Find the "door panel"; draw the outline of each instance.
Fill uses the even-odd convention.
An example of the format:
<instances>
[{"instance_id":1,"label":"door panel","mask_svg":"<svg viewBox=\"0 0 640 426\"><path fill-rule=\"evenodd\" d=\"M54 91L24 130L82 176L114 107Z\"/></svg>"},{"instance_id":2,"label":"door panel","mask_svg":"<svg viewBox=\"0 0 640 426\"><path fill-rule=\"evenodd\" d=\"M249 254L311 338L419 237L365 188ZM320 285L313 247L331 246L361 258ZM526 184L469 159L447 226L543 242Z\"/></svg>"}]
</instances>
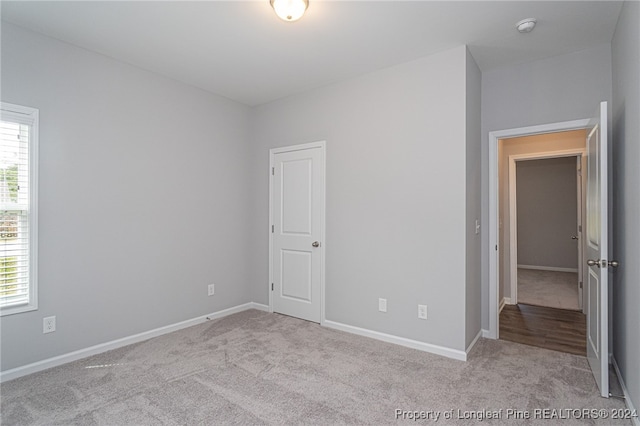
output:
<instances>
[{"instance_id":1,"label":"door panel","mask_svg":"<svg viewBox=\"0 0 640 426\"><path fill-rule=\"evenodd\" d=\"M609 397L608 368L608 358L609 354L608 341L608 207L607 180L608 175L607 140L607 102L602 102L596 115L591 121L587 133L587 204L586 215L587 229L586 248L588 283L587 324L587 354L588 360L602 397Z\"/></svg>"},{"instance_id":2,"label":"door panel","mask_svg":"<svg viewBox=\"0 0 640 426\"><path fill-rule=\"evenodd\" d=\"M271 265L272 285L271 303L273 311L315 322L321 322L322 267L323 249L322 241L324 218L324 145L302 149L295 147L280 149L276 151L272 150L272 177L271 200L273 225L271 242L272 261Z\"/></svg>"},{"instance_id":3,"label":"door panel","mask_svg":"<svg viewBox=\"0 0 640 426\"><path fill-rule=\"evenodd\" d=\"M587 343L594 354L600 352L600 345L598 321L597 320L600 312L599 305L600 304L599 295L600 285L598 277L595 273L590 270L587 282L588 294L588 308L590 313L595 313L595 315L588 316L587 321L588 336Z\"/></svg>"},{"instance_id":4,"label":"door panel","mask_svg":"<svg viewBox=\"0 0 640 426\"><path fill-rule=\"evenodd\" d=\"M308 303L312 303L312 268L311 253L307 252L286 250L281 250L281 263L280 267L281 275L281 292L280 297L294 299Z\"/></svg>"},{"instance_id":5,"label":"door panel","mask_svg":"<svg viewBox=\"0 0 640 426\"><path fill-rule=\"evenodd\" d=\"M312 190L312 161L308 158L298 160L284 161L281 165L281 182L282 204L281 227L283 234L294 234L311 235L311 214L312 202L311 198Z\"/></svg>"}]
</instances>

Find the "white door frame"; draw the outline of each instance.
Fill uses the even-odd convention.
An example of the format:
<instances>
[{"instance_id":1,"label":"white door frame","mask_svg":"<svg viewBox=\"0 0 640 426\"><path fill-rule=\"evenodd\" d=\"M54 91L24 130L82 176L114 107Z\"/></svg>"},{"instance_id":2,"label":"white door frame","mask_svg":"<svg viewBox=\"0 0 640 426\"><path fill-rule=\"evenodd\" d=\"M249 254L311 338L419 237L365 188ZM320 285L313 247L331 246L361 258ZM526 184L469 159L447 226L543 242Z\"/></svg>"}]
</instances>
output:
<instances>
[{"instance_id":1,"label":"white door frame","mask_svg":"<svg viewBox=\"0 0 640 426\"><path fill-rule=\"evenodd\" d=\"M498 143L500 139L519 137L574 130L587 129L590 119L577 120L496 131L489 132L489 237L488 241L489 261L489 328L487 338L499 339L499 305L498 273L499 268L498 243L499 220L498 211Z\"/></svg>"},{"instance_id":2,"label":"white door frame","mask_svg":"<svg viewBox=\"0 0 640 426\"><path fill-rule=\"evenodd\" d=\"M267 282L269 298L269 312L274 312L273 307L273 293L271 289L273 284L273 233L272 231L274 222L273 213L273 188L274 180L273 171L275 155L280 153L305 150L317 148L321 149L322 155L324 159L323 180L322 185L323 191L320 196L323 201L324 208L321 212L320 216L321 238L321 244L318 248L320 252L320 311L320 324L323 326L326 320L325 313L325 273L326 229L325 225L326 207L326 141L318 141L314 142L269 149L269 167L268 171L269 179L269 227L268 231L269 235L269 282Z\"/></svg>"},{"instance_id":3,"label":"white door frame","mask_svg":"<svg viewBox=\"0 0 640 426\"><path fill-rule=\"evenodd\" d=\"M586 153L585 149L577 148L573 149L509 155L508 159L509 175L508 173L509 199L509 208L510 238L509 247L510 255L509 259L510 285L510 304L517 304L517 191L516 162L523 161L546 159L572 157L577 157L581 163ZM580 223L582 210L581 189L583 182L583 178L579 180L576 194L578 202L577 213L576 211L578 223ZM578 273L580 279L581 259L582 252L581 247L582 242L581 233L578 234ZM578 303L582 307L582 299Z\"/></svg>"}]
</instances>

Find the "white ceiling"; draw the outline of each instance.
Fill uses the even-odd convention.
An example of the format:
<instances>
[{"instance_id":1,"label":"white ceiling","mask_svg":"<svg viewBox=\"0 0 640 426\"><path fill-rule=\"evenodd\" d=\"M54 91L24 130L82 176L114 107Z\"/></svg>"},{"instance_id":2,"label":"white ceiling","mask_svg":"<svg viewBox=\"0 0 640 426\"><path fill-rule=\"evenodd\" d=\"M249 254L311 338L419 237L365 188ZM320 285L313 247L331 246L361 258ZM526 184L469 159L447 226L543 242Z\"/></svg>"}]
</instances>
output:
<instances>
[{"instance_id":1,"label":"white ceiling","mask_svg":"<svg viewBox=\"0 0 640 426\"><path fill-rule=\"evenodd\" d=\"M293 23L282 22L275 16L268 1L78 1L3 1L1 5L2 19L12 23L252 106L414 59L466 43L482 71L584 49L595 44L611 41L622 4L616 1L335 1L310 0L309 10L300 21ZM515 22L528 17L538 18L538 25L532 33L521 35L515 29Z\"/></svg>"}]
</instances>

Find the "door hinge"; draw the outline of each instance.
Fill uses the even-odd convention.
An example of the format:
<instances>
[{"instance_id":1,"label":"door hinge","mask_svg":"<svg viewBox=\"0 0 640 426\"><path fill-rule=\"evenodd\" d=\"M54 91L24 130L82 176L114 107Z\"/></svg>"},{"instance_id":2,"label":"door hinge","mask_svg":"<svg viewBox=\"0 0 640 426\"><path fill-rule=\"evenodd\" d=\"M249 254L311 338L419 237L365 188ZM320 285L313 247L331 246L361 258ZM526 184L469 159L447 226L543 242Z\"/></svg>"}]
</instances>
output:
<instances>
[{"instance_id":1,"label":"door hinge","mask_svg":"<svg viewBox=\"0 0 640 426\"><path fill-rule=\"evenodd\" d=\"M582 232L582 225L579 225L578 228L579 232Z\"/></svg>"},{"instance_id":2,"label":"door hinge","mask_svg":"<svg viewBox=\"0 0 640 426\"><path fill-rule=\"evenodd\" d=\"M583 287L583 283L581 280L579 283L579 288L582 289Z\"/></svg>"},{"instance_id":3,"label":"door hinge","mask_svg":"<svg viewBox=\"0 0 640 426\"><path fill-rule=\"evenodd\" d=\"M495 249L497 252L498 248L498 245L495 245Z\"/></svg>"},{"instance_id":4,"label":"door hinge","mask_svg":"<svg viewBox=\"0 0 640 426\"><path fill-rule=\"evenodd\" d=\"M272 225L271 228L271 232L274 233L274 225Z\"/></svg>"},{"instance_id":5,"label":"door hinge","mask_svg":"<svg viewBox=\"0 0 640 426\"><path fill-rule=\"evenodd\" d=\"M272 167L272 175L276 174L275 173L275 169L276 168Z\"/></svg>"},{"instance_id":6,"label":"door hinge","mask_svg":"<svg viewBox=\"0 0 640 426\"><path fill-rule=\"evenodd\" d=\"M271 288L272 292L274 289L274 285L275 284L271 283Z\"/></svg>"}]
</instances>

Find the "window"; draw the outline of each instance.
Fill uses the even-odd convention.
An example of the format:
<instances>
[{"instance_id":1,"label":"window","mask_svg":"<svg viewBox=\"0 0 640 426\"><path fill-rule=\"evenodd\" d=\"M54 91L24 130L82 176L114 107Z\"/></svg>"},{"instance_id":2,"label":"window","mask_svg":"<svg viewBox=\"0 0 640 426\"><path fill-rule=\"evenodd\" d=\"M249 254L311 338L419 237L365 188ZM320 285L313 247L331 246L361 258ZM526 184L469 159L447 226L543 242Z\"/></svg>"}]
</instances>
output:
<instances>
[{"instance_id":1,"label":"window","mask_svg":"<svg viewBox=\"0 0 640 426\"><path fill-rule=\"evenodd\" d=\"M38 110L2 102L0 121L0 314L5 315L28 311L37 309L37 156Z\"/></svg>"}]
</instances>

